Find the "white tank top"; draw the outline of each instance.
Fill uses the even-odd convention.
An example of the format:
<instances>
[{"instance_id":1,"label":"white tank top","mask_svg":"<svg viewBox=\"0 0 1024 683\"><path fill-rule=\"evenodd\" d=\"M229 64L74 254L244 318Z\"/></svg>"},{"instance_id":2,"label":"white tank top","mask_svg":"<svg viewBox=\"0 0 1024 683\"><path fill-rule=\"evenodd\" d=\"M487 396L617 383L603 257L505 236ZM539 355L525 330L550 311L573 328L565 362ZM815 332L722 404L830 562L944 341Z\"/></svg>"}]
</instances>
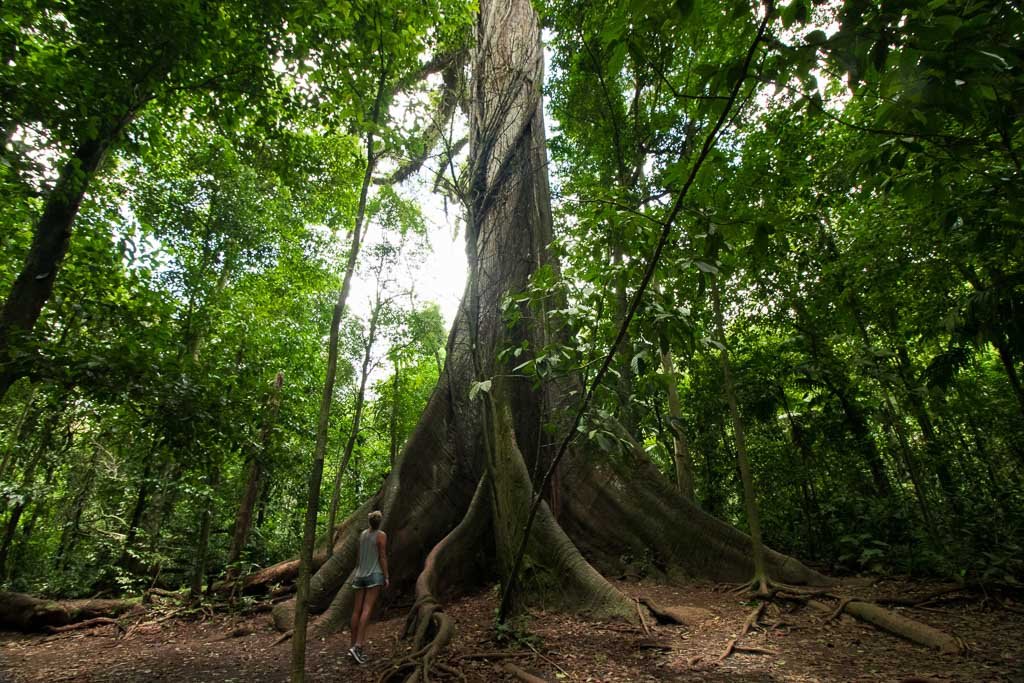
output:
<instances>
[{"instance_id":1,"label":"white tank top","mask_svg":"<svg viewBox=\"0 0 1024 683\"><path fill-rule=\"evenodd\" d=\"M377 542L377 538L381 531L368 529L362 532L359 541L359 559L356 573L356 577L360 578L368 576L374 572L383 573L380 563Z\"/></svg>"}]
</instances>

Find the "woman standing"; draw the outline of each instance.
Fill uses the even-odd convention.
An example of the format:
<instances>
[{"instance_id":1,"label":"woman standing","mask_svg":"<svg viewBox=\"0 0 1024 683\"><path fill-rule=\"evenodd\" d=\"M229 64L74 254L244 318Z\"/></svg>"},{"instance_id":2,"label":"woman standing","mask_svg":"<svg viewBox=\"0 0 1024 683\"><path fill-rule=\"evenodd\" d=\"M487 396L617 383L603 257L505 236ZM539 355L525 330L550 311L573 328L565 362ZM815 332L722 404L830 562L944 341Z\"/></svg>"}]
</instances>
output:
<instances>
[{"instance_id":1,"label":"woman standing","mask_svg":"<svg viewBox=\"0 0 1024 683\"><path fill-rule=\"evenodd\" d=\"M369 528L363 531L359 537L357 567L354 579L351 585L355 592L351 623L351 646L348 652L359 664L365 664L369 659L363 652L367 627L381 588L389 586L389 576L387 560L387 534L379 529L382 519L382 512L373 510L368 516Z\"/></svg>"}]
</instances>

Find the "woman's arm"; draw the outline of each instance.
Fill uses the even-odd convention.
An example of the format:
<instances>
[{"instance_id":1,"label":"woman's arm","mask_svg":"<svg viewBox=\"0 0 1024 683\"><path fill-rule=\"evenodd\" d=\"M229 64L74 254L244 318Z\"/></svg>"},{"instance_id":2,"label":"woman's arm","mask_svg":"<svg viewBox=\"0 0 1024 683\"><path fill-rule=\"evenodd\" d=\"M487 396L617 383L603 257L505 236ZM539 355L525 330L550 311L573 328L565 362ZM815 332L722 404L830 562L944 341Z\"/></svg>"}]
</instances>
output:
<instances>
[{"instance_id":1,"label":"woman's arm","mask_svg":"<svg viewBox=\"0 0 1024 683\"><path fill-rule=\"evenodd\" d=\"M387 559L387 534L381 531L377 536L377 544L379 561L385 577L385 587L389 586L389 571Z\"/></svg>"}]
</instances>

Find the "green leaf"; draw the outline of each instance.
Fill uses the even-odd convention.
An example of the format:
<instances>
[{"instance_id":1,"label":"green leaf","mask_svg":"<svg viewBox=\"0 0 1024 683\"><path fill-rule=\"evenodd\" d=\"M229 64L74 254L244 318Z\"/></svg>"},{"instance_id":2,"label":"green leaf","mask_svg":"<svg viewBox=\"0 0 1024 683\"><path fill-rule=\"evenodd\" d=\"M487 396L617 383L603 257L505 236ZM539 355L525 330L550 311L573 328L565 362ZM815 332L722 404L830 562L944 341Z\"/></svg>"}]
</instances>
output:
<instances>
[{"instance_id":1,"label":"green leaf","mask_svg":"<svg viewBox=\"0 0 1024 683\"><path fill-rule=\"evenodd\" d=\"M492 384L492 380L485 380L480 382L475 382L471 385L469 393L469 398L471 401L475 400L477 396L481 391L486 393L490 391Z\"/></svg>"}]
</instances>

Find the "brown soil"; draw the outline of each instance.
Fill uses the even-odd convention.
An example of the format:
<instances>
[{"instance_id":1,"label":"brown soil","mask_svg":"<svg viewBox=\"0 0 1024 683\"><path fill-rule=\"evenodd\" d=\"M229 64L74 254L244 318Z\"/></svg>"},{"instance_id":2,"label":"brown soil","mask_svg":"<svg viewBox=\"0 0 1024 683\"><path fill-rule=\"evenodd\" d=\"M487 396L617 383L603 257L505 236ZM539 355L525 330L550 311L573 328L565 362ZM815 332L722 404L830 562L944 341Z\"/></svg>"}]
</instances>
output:
<instances>
[{"instance_id":1,"label":"brown soil","mask_svg":"<svg viewBox=\"0 0 1024 683\"><path fill-rule=\"evenodd\" d=\"M594 623L536 610L521 625L530 637L519 636L512 646L496 643L491 627L496 603L493 592L466 598L446 607L459 629L445 662L461 670L469 681L514 680L502 667L509 662L550 681L900 681L911 676L933 681L1024 681L1024 618L1017 605L996 604L976 596L949 594L925 607L898 609L901 613L953 633L965 640L971 651L964 656L940 655L849 619L825 623L829 615L806 608L791 611L771 605L766 609L763 622L777 627L752 631L739 645L771 651L767 654L735 653L719 664L717 658L741 629L754 606L743 597L711 584L692 584L680 587L645 582L618 584L629 596L650 598L663 607L677 607L695 623L689 626L658 625L645 613L651 632L623 623ZM139 681L287 681L290 646L273 644L278 637L265 614L241 618L219 615L199 620L168 619L158 623L159 614L132 617L126 634L113 625L49 636L0 633L0 681L12 683L78 681L129 683ZM374 661L360 668L346 656L347 633L310 643L307 670L311 681L375 681L392 657L406 653L409 647L398 639L404 623L405 612L394 608L373 628L367 650ZM868 589L849 590L861 596L924 596L936 587L891 582ZM507 656L480 657L497 651Z\"/></svg>"}]
</instances>

